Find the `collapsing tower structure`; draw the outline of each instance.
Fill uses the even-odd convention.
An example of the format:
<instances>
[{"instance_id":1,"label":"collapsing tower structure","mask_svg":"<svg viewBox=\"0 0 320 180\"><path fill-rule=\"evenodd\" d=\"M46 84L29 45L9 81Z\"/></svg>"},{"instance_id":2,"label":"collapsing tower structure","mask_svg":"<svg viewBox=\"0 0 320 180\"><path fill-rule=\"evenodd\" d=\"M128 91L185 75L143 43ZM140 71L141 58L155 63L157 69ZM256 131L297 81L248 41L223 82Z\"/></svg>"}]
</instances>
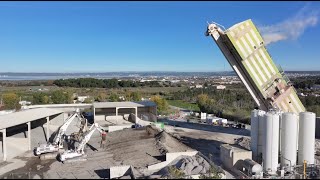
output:
<instances>
[{"instance_id":1,"label":"collapsing tower structure","mask_svg":"<svg viewBox=\"0 0 320 180\"><path fill-rule=\"evenodd\" d=\"M306 110L297 95L295 90L281 68L276 66L264 45L264 41L259 32L251 20L249 19L233 26L227 30L223 31L218 24L214 23L208 25L206 35L212 37L219 47L230 64L250 93L259 109L267 111L271 108L276 108L284 112L293 112L297 114Z\"/></svg>"},{"instance_id":2,"label":"collapsing tower structure","mask_svg":"<svg viewBox=\"0 0 320 180\"><path fill-rule=\"evenodd\" d=\"M285 75L281 67L276 66L264 45L264 41L254 23L250 19L237 24L226 30L220 25L216 23L209 24L206 33L207 36L211 36L218 46L226 58L253 98L259 110L253 110L251 116L251 147L253 159L263 165L263 172L267 175L277 175L280 171L293 174L297 174L298 167L306 164L310 166L314 165L315 127L315 114L310 112L305 112L306 110L298 97L295 89Z\"/></svg>"}]
</instances>

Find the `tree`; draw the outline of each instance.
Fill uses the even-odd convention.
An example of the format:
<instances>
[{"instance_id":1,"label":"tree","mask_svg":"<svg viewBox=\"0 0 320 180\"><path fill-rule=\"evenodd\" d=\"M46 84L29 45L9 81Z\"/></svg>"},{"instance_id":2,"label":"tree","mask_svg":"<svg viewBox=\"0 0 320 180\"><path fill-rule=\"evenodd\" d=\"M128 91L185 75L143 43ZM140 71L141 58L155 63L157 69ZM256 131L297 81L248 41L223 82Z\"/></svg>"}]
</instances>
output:
<instances>
[{"instance_id":1,"label":"tree","mask_svg":"<svg viewBox=\"0 0 320 180\"><path fill-rule=\"evenodd\" d=\"M35 104L48 104L49 102L49 97L45 94L41 92L39 93L34 93L33 96L32 103Z\"/></svg>"},{"instance_id":2,"label":"tree","mask_svg":"<svg viewBox=\"0 0 320 180\"><path fill-rule=\"evenodd\" d=\"M158 112L162 113L168 110L169 106L168 102L164 99L159 96L160 95L154 95L156 96L151 96L151 101L155 102L157 104L157 108Z\"/></svg>"},{"instance_id":3,"label":"tree","mask_svg":"<svg viewBox=\"0 0 320 180\"><path fill-rule=\"evenodd\" d=\"M106 93L102 92L100 92L96 99L98 102L102 102L107 100L107 96Z\"/></svg>"},{"instance_id":4,"label":"tree","mask_svg":"<svg viewBox=\"0 0 320 180\"><path fill-rule=\"evenodd\" d=\"M132 101L132 93L129 91L128 90L125 94L125 100L128 101Z\"/></svg>"},{"instance_id":5,"label":"tree","mask_svg":"<svg viewBox=\"0 0 320 180\"><path fill-rule=\"evenodd\" d=\"M141 101L142 96L141 95L139 92L126 92L126 96L125 94L126 98L126 100L129 101Z\"/></svg>"},{"instance_id":6,"label":"tree","mask_svg":"<svg viewBox=\"0 0 320 180\"><path fill-rule=\"evenodd\" d=\"M200 109L200 111L204 111L204 112L208 111L209 108L208 108L211 103L212 105L213 101L210 101L209 96L206 94L201 94L197 96L197 103Z\"/></svg>"},{"instance_id":7,"label":"tree","mask_svg":"<svg viewBox=\"0 0 320 180\"><path fill-rule=\"evenodd\" d=\"M4 106L4 109L20 109L19 99L17 95L14 93L5 93L7 94L3 94L2 97L3 102Z\"/></svg>"},{"instance_id":8,"label":"tree","mask_svg":"<svg viewBox=\"0 0 320 180\"><path fill-rule=\"evenodd\" d=\"M115 102L120 101L119 96L117 94L113 93L111 93L111 95L109 97L109 101L111 102Z\"/></svg>"},{"instance_id":9,"label":"tree","mask_svg":"<svg viewBox=\"0 0 320 180\"><path fill-rule=\"evenodd\" d=\"M54 104L58 104L71 103L72 101L72 97L70 92L64 92L60 90L57 90L53 92L51 96L51 99Z\"/></svg>"},{"instance_id":10,"label":"tree","mask_svg":"<svg viewBox=\"0 0 320 180\"><path fill-rule=\"evenodd\" d=\"M131 93L132 101L141 101L142 97L140 93L138 92L133 92Z\"/></svg>"}]
</instances>

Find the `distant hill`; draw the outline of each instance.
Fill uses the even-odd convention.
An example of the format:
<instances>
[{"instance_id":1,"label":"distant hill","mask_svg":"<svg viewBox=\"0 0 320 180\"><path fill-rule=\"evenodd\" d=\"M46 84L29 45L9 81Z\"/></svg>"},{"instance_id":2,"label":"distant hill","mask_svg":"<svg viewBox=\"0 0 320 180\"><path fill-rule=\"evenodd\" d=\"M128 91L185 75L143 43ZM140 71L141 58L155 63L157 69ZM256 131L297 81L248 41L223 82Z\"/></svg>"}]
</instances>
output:
<instances>
[{"instance_id":1,"label":"distant hill","mask_svg":"<svg viewBox=\"0 0 320 180\"><path fill-rule=\"evenodd\" d=\"M4 72L0 73L0 80L53 80L57 79L78 78L87 78L89 77L94 78L98 78L107 79L112 78L133 77L148 77L152 76L161 77L169 77L167 76L176 77L191 77L195 76L199 77L220 76L236 76L236 73L234 71L214 72L170 72L166 71L146 72L138 72L133 71L129 72L109 72L93 73L87 72L89 73L30 73L8 72ZM300 74L316 75L320 75L320 71L285 71L285 74L289 75Z\"/></svg>"}]
</instances>

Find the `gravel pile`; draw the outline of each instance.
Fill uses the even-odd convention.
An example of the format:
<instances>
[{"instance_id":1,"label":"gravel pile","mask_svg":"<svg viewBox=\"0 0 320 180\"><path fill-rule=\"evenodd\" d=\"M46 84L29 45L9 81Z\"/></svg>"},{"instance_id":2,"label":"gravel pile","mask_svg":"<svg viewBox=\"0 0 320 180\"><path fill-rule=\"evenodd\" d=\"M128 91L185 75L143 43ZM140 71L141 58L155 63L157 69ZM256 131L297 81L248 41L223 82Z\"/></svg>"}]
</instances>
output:
<instances>
[{"instance_id":1,"label":"gravel pile","mask_svg":"<svg viewBox=\"0 0 320 180\"><path fill-rule=\"evenodd\" d=\"M191 150L192 149L180 142L180 141L173 137L171 135L164 131L162 131L155 136L156 142L157 147L163 147L159 150L163 152L161 153L164 154L168 152L183 152L189 150Z\"/></svg>"},{"instance_id":2,"label":"gravel pile","mask_svg":"<svg viewBox=\"0 0 320 180\"><path fill-rule=\"evenodd\" d=\"M170 164L156 173L162 175L162 177L169 177L170 175L169 167L173 167L172 166L184 173L185 176L193 175L204 174L208 173L210 168L210 164L202 157L198 155L194 155L196 156L181 156L175 160Z\"/></svg>"},{"instance_id":3,"label":"gravel pile","mask_svg":"<svg viewBox=\"0 0 320 180\"><path fill-rule=\"evenodd\" d=\"M251 150L250 145L251 147L251 139L247 137L240 137L242 138L235 139L235 144L236 144L248 150Z\"/></svg>"},{"instance_id":4,"label":"gravel pile","mask_svg":"<svg viewBox=\"0 0 320 180\"><path fill-rule=\"evenodd\" d=\"M198 155L192 157L186 156L185 156L176 163L175 162L175 167L179 169L185 173L186 175L190 175L203 174L208 172L210 168L210 164L204 159L200 156L196 156Z\"/></svg>"}]
</instances>

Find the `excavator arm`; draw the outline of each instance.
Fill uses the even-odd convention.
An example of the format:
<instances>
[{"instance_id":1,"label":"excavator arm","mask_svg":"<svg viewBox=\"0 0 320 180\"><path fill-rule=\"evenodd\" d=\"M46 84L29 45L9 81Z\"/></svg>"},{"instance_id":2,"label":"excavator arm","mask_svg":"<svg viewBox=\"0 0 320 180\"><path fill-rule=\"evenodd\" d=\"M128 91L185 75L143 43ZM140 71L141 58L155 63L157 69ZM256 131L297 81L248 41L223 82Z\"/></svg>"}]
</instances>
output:
<instances>
[{"instance_id":1,"label":"excavator arm","mask_svg":"<svg viewBox=\"0 0 320 180\"><path fill-rule=\"evenodd\" d=\"M41 144L37 147L34 150L36 155L40 155L46 153L50 153L59 151L59 149L63 148L63 142L66 131L69 126L73 120L77 117L81 119L81 117L79 114L79 109L77 109L75 113L66 119L65 123L60 127L58 132L53 141L53 143L48 142L45 144Z\"/></svg>"},{"instance_id":2,"label":"excavator arm","mask_svg":"<svg viewBox=\"0 0 320 180\"><path fill-rule=\"evenodd\" d=\"M70 150L66 151L58 156L61 162L63 162L68 159L70 159L84 155L84 148L87 143L88 143L91 138L96 129L97 130L101 133L104 131L102 127L96 123L90 127L88 131L84 136L80 143L76 148L75 150Z\"/></svg>"},{"instance_id":3,"label":"excavator arm","mask_svg":"<svg viewBox=\"0 0 320 180\"><path fill-rule=\"evenodd\" d=\"M75 112L72 116L70 116L60 128L58 133L55 137L53 141L54 142L52 143L57 145L62 143L63 137L65 134L67 129L74 119L75 119L77 116L80 120L81 118L78 113L79 112Z\"/></svg>"}]
</instances>

